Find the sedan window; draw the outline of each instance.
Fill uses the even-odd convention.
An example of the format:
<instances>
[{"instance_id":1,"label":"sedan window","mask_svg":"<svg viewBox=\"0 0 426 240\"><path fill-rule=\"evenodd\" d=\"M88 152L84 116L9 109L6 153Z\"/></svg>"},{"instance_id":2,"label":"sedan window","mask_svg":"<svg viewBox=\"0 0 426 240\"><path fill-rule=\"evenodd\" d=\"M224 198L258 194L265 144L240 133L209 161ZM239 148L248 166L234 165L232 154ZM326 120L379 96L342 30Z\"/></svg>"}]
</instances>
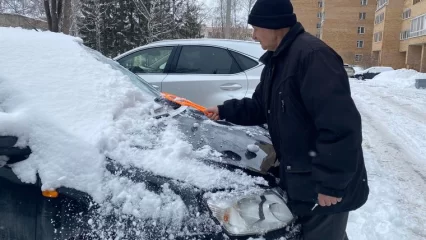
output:
<instances>
[{"instance_id":1,"label":"sedan window","mask_svg":"<svg viewBox=\"0 0 426 240\"><path fill-rule=\"evenodd\" d=\"M244 71L245 71L254 67L258 65L258 62L257 62L250 58L238 53L231 51L230 51L233 56L236 60L242 69Z\"/></svg>"},{"instance_id":2,"label":"sedan window","mask_svg":"<svg viewBox=\"0 0 426 240\"><path fill-rule=\"evenodd\" d=\"M131 71L135 73L164 73L166 65L170 57L173 47L160 47L156 48L152 48L139 51L135 53L129 55L117 61Z\"/></svg>"},{"instance_id":3,"label":"sedan window","mask_svg":"<svg viewBox=\"0 0 426 240\"><path fill-rule=\"evenodd\" d=\"M176 69L176 73L204 74L233 74L241 71L235 61L232 57L227 50L219 48L214 47L200 46L183 46L177 65Z\"/></svg>"}]
</instances>

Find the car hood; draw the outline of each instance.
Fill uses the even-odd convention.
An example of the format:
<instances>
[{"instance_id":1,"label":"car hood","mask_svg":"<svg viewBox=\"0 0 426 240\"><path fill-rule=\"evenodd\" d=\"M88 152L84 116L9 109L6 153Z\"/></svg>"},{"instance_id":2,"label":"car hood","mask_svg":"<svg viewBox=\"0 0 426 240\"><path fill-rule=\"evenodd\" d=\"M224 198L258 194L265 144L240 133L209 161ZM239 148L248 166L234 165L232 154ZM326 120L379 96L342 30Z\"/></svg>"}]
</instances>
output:
<instances>
[{"instance_id":1,"label":"car hood","mask_svg":"<svg viewBox=\"0 0 426 240\"><path fill-rule=\"evenodd\" d=\"M195 148L199 148L206 144L219 154L219 159L212 159L221 164L234 166L249 170L255 173L267 174L269 168L275 161L274 157L275 155L267 130L260 127L247 127L237 126L225 121L220 121L214 122L209 120L196 111L189 110L188 114L182 114L176 117L179 121L179 127L187 136L189 141ZM273 160L271 163L271 157Z\"/></svg>"}]
</instances>

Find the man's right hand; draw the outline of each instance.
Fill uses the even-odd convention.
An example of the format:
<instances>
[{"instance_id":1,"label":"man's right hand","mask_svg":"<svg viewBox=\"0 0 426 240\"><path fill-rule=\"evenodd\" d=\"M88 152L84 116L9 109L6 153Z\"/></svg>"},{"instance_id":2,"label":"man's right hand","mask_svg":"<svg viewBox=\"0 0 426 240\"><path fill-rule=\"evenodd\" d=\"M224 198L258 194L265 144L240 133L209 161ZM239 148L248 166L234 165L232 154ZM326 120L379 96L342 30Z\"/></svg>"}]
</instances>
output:
<instances>
[{"instance_id":1,"label":"man's right hand","mask_svg":"<svg viewBox=\"0 0 426 240\"><path fill-rule=\"evenodd\" d=\"M220 120L219 111L218 107L209 107L211 108L207 108L205 112L207 117L212 120L215 121Z\"/></svg>"}]
</instances>

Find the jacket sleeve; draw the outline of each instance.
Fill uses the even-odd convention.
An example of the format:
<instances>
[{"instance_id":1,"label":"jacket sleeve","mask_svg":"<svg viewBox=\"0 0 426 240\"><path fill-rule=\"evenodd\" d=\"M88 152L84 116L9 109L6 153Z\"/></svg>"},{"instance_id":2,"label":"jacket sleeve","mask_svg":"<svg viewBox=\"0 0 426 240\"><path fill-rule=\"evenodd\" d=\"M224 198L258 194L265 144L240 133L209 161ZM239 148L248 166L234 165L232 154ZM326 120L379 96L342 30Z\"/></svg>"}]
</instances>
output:
<instances>
[{"instance_id":1,"label":"jacket sleeve","mask_svg":"<svg viewBox=\"0 0 426 240\"><path fill-rule=\"evenodd\" d=\"M330 196L339 197L343 197L347 186L356 172L361 152L362 132L361 117L351 96L349 81L341 59L332 49L322 48L313 51L304 58L302 65L303 71L303 77L300 86L301 96L307 110L314 122L317 131L316 148L317 151L312 164L312 175L313 179L316 183L316 192Z\"/></svg>"},{"instance_id":2,"label":"jacket sleeve","mask_svg":"<svg viewBox=\"0 0 426 240\"><path fill-rule=\"evenodd\" d=\"M223 105L218 106L219 111L219 115L222 120L226 120L230 122L238 125L247 126L261 125L266 123L265 115L263 110L262 99L261 95L262 91L263 81L261 81L256 88L254 94L253 92L252 98L234 99L229 100L225 101Z\"/></svg>"}]
</instances>

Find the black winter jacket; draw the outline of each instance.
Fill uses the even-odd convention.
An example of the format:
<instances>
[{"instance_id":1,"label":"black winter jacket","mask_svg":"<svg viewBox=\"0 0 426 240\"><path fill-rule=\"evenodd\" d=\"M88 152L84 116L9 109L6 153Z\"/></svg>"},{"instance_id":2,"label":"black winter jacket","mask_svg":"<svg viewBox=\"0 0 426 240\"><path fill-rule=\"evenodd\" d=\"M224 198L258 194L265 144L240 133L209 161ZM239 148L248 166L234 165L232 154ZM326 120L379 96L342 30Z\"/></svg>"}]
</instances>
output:
<instances>
[{"instance_id":1,"label":"black winter jacket","mask_svg":"<svg viewBox=\"0 0 426 240\"><path fill-rule=\"evenodd\" d=\"M251 98L227 100L223 105L218 106L220 118L241 125L258 125L267 123L273 144L280 162L280 186L287 191L290 200L289 205L295 215L328 214L355 210L361 206L367 201L369 190L362 149L362 128L360 115L351 96L349 81L340 56L332 49L319 39L306 32L301 24L297 23L284 38L275 52L268 51L260 60L265 64L260 82ZM343 198L342 202L330 207L317 207L311 211L317 200L318 193Z\"/></svg>"}]
</instances>

